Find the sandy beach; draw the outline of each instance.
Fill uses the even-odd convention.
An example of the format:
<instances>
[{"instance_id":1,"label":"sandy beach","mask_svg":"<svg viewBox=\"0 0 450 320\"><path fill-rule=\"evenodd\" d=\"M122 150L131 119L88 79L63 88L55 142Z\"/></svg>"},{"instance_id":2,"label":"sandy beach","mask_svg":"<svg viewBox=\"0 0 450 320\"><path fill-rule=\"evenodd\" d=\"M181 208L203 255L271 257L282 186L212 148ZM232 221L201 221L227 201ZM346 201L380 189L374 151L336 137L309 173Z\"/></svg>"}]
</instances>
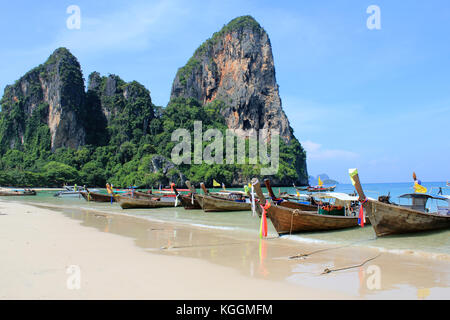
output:
<instances>
[{"instance_id":1,"label":"sandy beach","mask_svg":"<svg viewBox=\"0 0 450 320\"><path fill-rule=\"evenodd\" d=\"M304 244L279 238L260 240L252 235L192 227L172 223L154 222L124 215L110 214L101 211L54 208L0 200L0 299L259 299L449 299L449 259L444 255L433 258L404 254L394 254L364 247L346 246L337 247L308 243ZM288 259L296 254L307 254L301 258ZM331 273L323 273L328 268Z\"/></svg>"},{"instance_id":2,"label":"sandy beach","mask_svg":"<svg viewBox=\"0 0 450 320\"><path fill-rule=\"evenodd\" d=\"M293 285L248 278L229 268L216 266L202 260L160 255L147 252L133 244L133 240L112 234L99 232L95 229L82 227L77 221L68 219L58 212L15 203L0 202L1 217L0 232L0 254L2 261L0 268L0 299L266 299L349 298L338 293L304 290ZM81 278L80 288L68 289L67 282L70 276L70 266L79 266Z\"/></svg>"}]
</instances>

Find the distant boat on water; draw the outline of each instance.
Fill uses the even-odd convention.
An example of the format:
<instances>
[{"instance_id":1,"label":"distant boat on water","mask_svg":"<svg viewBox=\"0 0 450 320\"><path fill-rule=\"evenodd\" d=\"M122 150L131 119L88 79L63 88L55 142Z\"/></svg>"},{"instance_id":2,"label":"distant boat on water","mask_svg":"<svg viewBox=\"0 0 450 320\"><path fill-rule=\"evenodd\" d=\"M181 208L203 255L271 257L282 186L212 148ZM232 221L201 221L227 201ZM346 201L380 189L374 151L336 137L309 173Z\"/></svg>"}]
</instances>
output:
<instances>
[{"instance_id":1,"label":"distant boat on water","mask_svg":"<svg viewBox=\"0 0 450 320\"><path fill-rule=\"evenodd\" d=\"M313 187L307 187L306 191L311 192L331 192L335 190L336 186L325 187L321 186L315 186Z\"/></svg>"},{"instance_id":2,"label":"distant boat on water","mask_svg":"<svg viewBox=\"0 0 450 320\"><path fill-rule=\"evenodd\" d=\"M317 192L331 192L335 190L336 186L336 185L331 186L327 187L323 186L323 183L319 175L318 180L318 185L316 186L308 186L296 187L294 184L294 186L298 191Z\"/></svg>"},{"instance_id":3,"label":"distant boat on water","mask_svg":"<svg viewBox=\"0 0 450 320\"><path fill-rule=\"evenodd\" d=\"M31 189L0 189L0 196L35 196L37 192Z\"/></svg>"},{"instance_id":4,"label":"distant boat on water","mask_svg":"<svg viewBox=\"0 0 450 320\"><path fill-rule=\"evenodd\" d=\"M82 191L85 191L85 187L80 187L75 185L73 186L66 186L63 188L65 189L54 194L55 197L75 197L80 196ZM94 192L98 192L98 190L96 189L91 189L90 191Z\"/></svg>"}]
</instances>

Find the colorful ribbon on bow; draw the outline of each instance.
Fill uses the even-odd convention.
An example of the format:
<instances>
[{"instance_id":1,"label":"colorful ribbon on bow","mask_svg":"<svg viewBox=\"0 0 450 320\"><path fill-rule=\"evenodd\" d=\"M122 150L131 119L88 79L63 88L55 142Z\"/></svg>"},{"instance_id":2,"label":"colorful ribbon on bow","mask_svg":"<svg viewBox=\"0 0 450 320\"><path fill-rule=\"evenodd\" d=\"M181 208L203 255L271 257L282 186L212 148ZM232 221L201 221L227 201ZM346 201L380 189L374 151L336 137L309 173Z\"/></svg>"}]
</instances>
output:
<instances>
[{"instance_id":1,"label":"colorful ribbon on bow","mask_svg":"<svg viewBox=\"0 0 450 320\"><path fill-rule=\"evenodd\" d=\"M365 217L363 205L369 200L366 199L362 201L360 201L360 207L359 211L358 224L362 227L364 227L365 221Z\"/></svg>"},{"instance_id":2,"label":"colorful ribbon on bow","mask_svg":"<svg viewBox=\"0 0 450 320\"><path fill-rule=\"evenodd\" d=\"M265 205L264 206L260 205L263 211L261 219L260 230L260 238L267 237L267 211L270 207L271 206L270 202L267 201Z\"/></svg>"}]
</instances>

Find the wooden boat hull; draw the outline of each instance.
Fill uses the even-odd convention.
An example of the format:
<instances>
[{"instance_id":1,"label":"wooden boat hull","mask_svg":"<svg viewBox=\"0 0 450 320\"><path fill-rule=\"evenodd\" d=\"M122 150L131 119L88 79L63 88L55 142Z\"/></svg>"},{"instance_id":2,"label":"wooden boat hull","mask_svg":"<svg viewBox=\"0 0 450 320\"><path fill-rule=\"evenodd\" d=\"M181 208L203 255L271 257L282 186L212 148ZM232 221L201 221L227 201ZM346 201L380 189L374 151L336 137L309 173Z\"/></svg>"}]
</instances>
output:
<instances>
[{"instance_id":1,"label":"wooden boat hull","mask_svg":"<svg viewBox=\"0 0 450 320\"><path fill-rule=\"evenodd\" d=\"M146 199L151 200L158 199L164 197L164 195L154 194L147 193L135 191L134 194L130 193L125 195L125 197L129 197L137 199Z\"/></svg>"},{"instance_id":2,"label":"wooden boat hull","mask_svg":"<svg viewBox=\"0 0 450 320\"><path fill-rule=\"evenodd\" d=\"M272 205L268 210L267 214L279 235L309 231L316 231L335 230L354 227L358 226L358 217L347 217L337 216L321 215L317 214L317 211L304 211L297 209L293 209L281 206Z\"/></svg>"},{"instance_id":3,"label":"wooden boat hull","mask_svg":"<svg viewBox=\"0 0 450 320\"><path fill-rule=\"evenodd\" d=\"M172 201L150 200L148 199L140 199L125 197L121 197L119 203L123 210L124 209L150 208L174 207L176 202Z\"/></svg>"},{"instance_id":4,"label":"wooden boat hull","mask_svg":"<svg viewBox=\"0 0 450 320\"><path fill-rule=\"evenodd\" d=\"M194 195L194 197L193 202L190 195L182 195L179 197L179 201L180 201L182 206L187 210L203 209L202 208L197 200Z\"/></svg>"},{"instance_id":5,"label":"wooden boat hull","mask_svg":"<svg viewBox=\"0 0 450 320\"><path fill-rule=\"evenodd\" d=\"M82 191L80 193L86 201L103 202L111 202L111 198L112 198L112 202L118 202L120 198L121 197L117 195L113 196L94 192L90 192Z\"/></svg>"},{"instance_id":6,"label":"wooden boat hull","mask_svg":"<svg viewBox=\"0 0 450 320\"><path fill-rule=\"evenodd\" d=\"M445 216L432 213L426 213L399 206L384 203L377 201L368 200L368 202L364 204L365 209L369 212L369 218L377 236L383 236L419 232L450 228L450 216Z\"/></svg>"},{"instance_id":7,"label":"wooden boat hull","mask_svg":"<svg viewBox=\"0 0 450 320\"><path fill-rule=\"evenodd\" d=\"M203 200L205 195L204 194L200 194L196 193L194 194L194 198L198 203L201 209L203 209ZM219 196L215 196L213 197L217 197L221 198Z\"/></svg>"},{"instance_id":8,"label":"wooden boat hull","mask_svg":"<svg viewBox=\"0 0 450 320\"><path fill-rule=\"evenodd\" d=\"M215 212L238 211L247 211L251 210L251 203L234 201L232 200L222 199L218 197L207 196L203 195L202 198L202 209L206 212Z\"/></svg>"},{"instance_id":9,"label":"wooden boat hull","mask_svg":"<svg viewBox=\"0 0 450 320\"><path fill-rule=\"evenodd\" d=\"M56 197L79 197L80 195L80 191L61 191L63 192L59 192L54 195Z\"/></svg>"},{"instance_id":10,"label":"wooden boat hull","mask_svg":"<svg viewBox=\"0 0 450 320\"><path fill-rule=\"evenodd\" d=\"M197 194L194 194L194 198L198 203L203 210L203 195L199 194L195 193Z\"/></svg>"},{"instance_id":11,"label":"wooden boat hull","mask_svg":"<svg viewBox=\"0 0 450 320\"><path fill-rule=\"evenodd\" d=\"M16 192L2 191L0 192L0 196L35 196L36 194L37 193L33 190L34 191L22 192Z\"/></svg>"},{"instance_id":12,"label":"wooden boat hull","mask_svg":"<svg viewBox=\"0 0 450 320\"><path fill-rule=\"evenodd\" d=\"M298 209L304 211L317 211L317 206L309 205L310 204L305 204L289 201L283 201L277 206L280 206L293 209Z\"/></svg>"}]
</instances>

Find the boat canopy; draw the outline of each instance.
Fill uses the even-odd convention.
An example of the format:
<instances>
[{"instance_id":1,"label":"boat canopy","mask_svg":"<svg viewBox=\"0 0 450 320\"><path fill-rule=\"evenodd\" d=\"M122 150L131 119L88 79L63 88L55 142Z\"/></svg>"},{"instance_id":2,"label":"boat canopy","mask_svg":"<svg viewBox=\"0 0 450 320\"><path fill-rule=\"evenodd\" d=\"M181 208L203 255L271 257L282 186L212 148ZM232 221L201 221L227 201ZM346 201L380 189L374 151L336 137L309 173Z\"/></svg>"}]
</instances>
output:
<instances>
[{"instance_id":1,"label":"boat canopy","mask_svg":"<svg viewBox=\"0 0 450 320\"><path fill-rule=\"evenodd\" d=\"M446 201L450 196L433 196L428 194L412 193L407 193L409 194L404 194L398 197L400 198L404 198L419 199L433 199L442 200Z\"/></svg>"},{"instance_id":2,"label":"boat canopy","mask_svg":"<svg viewBox=\"0 0 450 320\"><path fill-rule=\"evenodd\" d=\"M345 193L333 192L325 192L323 193L317 193L312 197L323 198L333 198L342 201L348 201L346 202L353 201L358 201L360 197L351 195ZM368 198L368 199L372 200L376 200L369 197Z\"/></svg>"},{"instance_id":3,"label":"boat canopy","mask_svg":"<svg viewBox=\"0 0 450 320\"><path fill-rule=\"evenodd\" d=\"M415 210L426 212L429 212L426 208L426 204L429 199L433 199L447 201L447 199L442 197L434 196L428 194L414 193L410 193L399 196L399 198L412 199L412 205L400 205L403 207L409 208Z\"/></svg>"}]
</instances>

